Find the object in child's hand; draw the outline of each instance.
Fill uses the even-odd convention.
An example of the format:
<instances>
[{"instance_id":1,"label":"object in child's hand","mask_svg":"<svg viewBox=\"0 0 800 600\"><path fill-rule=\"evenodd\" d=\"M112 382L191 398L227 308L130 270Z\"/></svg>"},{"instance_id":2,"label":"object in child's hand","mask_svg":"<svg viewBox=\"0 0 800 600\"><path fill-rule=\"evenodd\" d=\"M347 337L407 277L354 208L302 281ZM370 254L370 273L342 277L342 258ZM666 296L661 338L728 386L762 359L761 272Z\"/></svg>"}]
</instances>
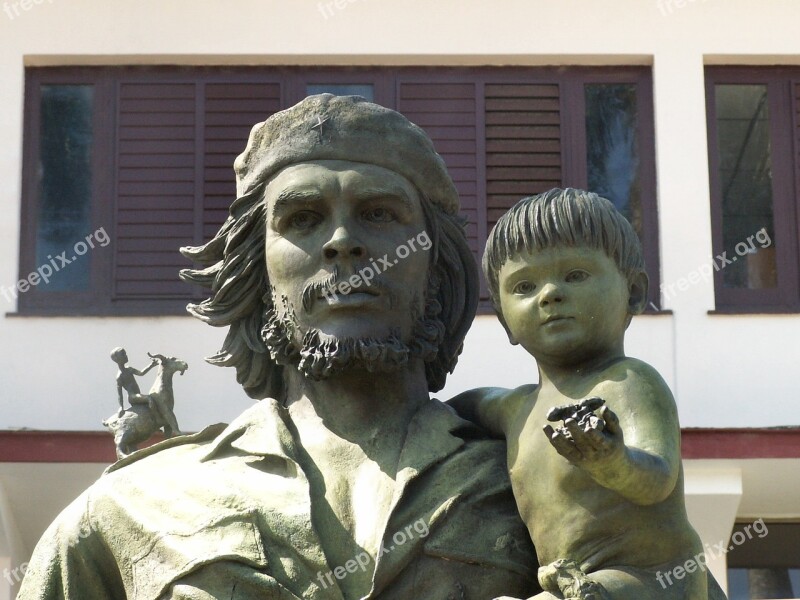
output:
<instances>
[{"instance_id":1,"label":"object in child's hand","mask_svg":"<svg viewBox=\"0 0 800 600\"><path fill-rule=\"evenodd\" d=\"M547 412L547 420L551 422L564 421L571 419L575 420L582 429L585 429L591 417L595 418L597 422L603 421L595 416L594 412L603 406L605 402L602 398L596 397L592 397L575 404L571 404L554 407Z\"/></svg>"}]
</instances>

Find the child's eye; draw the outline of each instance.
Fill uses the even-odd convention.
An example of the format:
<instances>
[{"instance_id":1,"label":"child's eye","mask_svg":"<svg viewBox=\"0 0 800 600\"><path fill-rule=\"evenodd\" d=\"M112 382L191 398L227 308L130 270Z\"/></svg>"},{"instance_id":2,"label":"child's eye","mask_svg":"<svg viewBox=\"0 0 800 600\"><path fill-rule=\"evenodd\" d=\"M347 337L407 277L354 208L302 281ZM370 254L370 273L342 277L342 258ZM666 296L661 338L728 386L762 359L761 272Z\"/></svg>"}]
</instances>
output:
<instances>
[{"instance_id":1,"label":"child's eye","mask_svg":"<svg viewBox=\"0 0 800 600\"><path fill-rule=\"evenodd\" d=\"M581 282L585 280L589 277L589 273L583 270L576 269L569 272L565 277L565 281L569 283L576 283Z\"/></svg>"},{"instance_id":2,"label":"child's eye","mask_svg":"<svg viewBox=\"0 0 800 600\"><path fill-rule=\"evenodd\" d=\"M535 288L534 284L528 281L521 281L516 284L512 290L512 293L519 295L526 295L531 293Z\"/></svg>"}]
</instances>

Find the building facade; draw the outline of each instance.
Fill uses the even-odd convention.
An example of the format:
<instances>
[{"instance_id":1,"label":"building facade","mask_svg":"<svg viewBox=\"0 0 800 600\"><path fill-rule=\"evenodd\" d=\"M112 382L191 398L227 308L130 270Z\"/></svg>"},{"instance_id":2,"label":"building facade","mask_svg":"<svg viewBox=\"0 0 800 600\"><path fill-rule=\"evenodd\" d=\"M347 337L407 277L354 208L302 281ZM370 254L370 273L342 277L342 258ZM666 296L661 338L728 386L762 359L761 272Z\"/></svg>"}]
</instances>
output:
<instances>
[{"instance_id":1,"label":"building facade","mask_svg":"<svg viewBox=\"0 0 800 600\"><path fill-rule=\"evenodd\" d=\"M429 132L456 182L476 257L497 217L519 198L557 186L590 187L611 198L632 221L643 241L652 283L649 311L632 322L625 351L656 366L676 395L684 434L684 463L690 516L710 549L719 543L730 551L708 551L709 566L723 583L730 565L732 591L738 594L747 569L800 570L800 428L790 382L800 350L800 128L800 43L794 30L800 8L790 0L758 5L746 0L501 1L329 0L210 2L171 1L10 0L0 5L0 165L3 218L0 222L0 381L0 599L14 597L25 562L45 525L113 460L112 444L99 423L117 409L111 348L124 345L135 368L148 364L147 351L176 355L191 366L176 382L177 413L186 431L230 420L250 404L230 371L206 364L225 334L187 317L183 307L199 293L177 279L177 270L188 266L176 249L211 237L235 195L231 161L243 149L250 126L312 92L359 93L402 112ZM534 362L523 350L509 344L484 292L458 366L439 398L481 385L512 387L537 380Z\"/></svg>"}]
</instances>

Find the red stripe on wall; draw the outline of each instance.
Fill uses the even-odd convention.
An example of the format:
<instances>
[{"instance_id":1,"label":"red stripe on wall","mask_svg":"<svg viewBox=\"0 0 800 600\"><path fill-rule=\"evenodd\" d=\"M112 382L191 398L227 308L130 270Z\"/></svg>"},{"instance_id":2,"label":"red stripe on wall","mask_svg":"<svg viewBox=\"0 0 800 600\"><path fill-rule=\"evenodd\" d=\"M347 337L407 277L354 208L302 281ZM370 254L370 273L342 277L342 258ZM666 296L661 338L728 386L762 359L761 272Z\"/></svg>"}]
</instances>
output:
<instances>
[{"instance_id":1,"label":"red stripe on wall","mask_svg":"<svg viewBox=\"0 0 800 600\"><path fill-rule=\"evenodd\" d=\"M101 432L15 431L0 431L0 462L95 463L111 463L116 461L113 440L109 434ZM768 458L800 458L800 428L761 429L682 429L682 456L686 459L745 459ZM146 446L159 441L162 437L154 437Z\"/></svg>"},{"instance_id":2,"label":"red stripe on wall","mask_svg":"<svg viewBox=\"0 0 800 600\"><path fill-rule=\"evenodd\" d=\"M114 442L110 434L103 432L18 431L0 431L0 462L44 463L102 463L109 464L116 461ZM149 442L142 445L143 448L161 440L164 436L154 436Z\"/></svg>"},{"instance_id":3,"label":"red stripe on wall","mask_svg":"<svg viewBox=\"0 0 800 600\"><path fill-rule=\"evenodd\" d=\"M800 427L780 428L720 429L691 428L682 430L682 456L686 459L722 459L731 458L746 459L769 458L800 458Z\"/></svg>"}]
</instances>

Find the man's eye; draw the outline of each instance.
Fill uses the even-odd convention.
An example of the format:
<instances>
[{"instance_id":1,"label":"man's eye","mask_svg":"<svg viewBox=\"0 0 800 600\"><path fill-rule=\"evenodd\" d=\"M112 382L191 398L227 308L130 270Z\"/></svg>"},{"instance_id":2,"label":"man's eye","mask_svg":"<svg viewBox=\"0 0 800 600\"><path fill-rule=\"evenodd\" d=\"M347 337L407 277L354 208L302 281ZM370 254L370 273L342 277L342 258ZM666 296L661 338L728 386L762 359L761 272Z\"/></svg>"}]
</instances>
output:
<instances>
[{"instance_id":1,"label":"man's eye","mask_svg":"<svg viewBox=\"0 0 800 600\"><path fill-rule=\"evenodd\" d=\"M526 281L520 281L513 287L512 293L519 295L526 295L531 293L536 287L530 282Z\"/></svg>"},{"instance_id":2,"label":"man's eye","mask_svg":"<svg viewBox=\"0 0 800 600\"><path fill-rule=\"evenodd\" d=\"M375 207L364 211L363 216L367 221L381 223L395 221L397 217L394 212L384 207Z\"/></svg>"},{"instance_id":3,"label":"man's eye","mask_svg":"<svg viewBox=\"0 0 800 600\"><path fill-rule=\"evenodd\" d=\"M321 219L319 215L311 211L302 211L292 214L288 220L289 226L295 229L304 230L308 229L319 223Z\"/></svg>"},{"instance_id":4,"label":"man's eye","mask_svg":"<svg viewBox=\"0 0 800 600\"><path fill-rule=\"evenodd\" d=\"M571 271L566 275L565 281L569 283L576 283L581 282L585 280L589 277L589 273L579 269Z\"/></svg>"}]
</instances>

